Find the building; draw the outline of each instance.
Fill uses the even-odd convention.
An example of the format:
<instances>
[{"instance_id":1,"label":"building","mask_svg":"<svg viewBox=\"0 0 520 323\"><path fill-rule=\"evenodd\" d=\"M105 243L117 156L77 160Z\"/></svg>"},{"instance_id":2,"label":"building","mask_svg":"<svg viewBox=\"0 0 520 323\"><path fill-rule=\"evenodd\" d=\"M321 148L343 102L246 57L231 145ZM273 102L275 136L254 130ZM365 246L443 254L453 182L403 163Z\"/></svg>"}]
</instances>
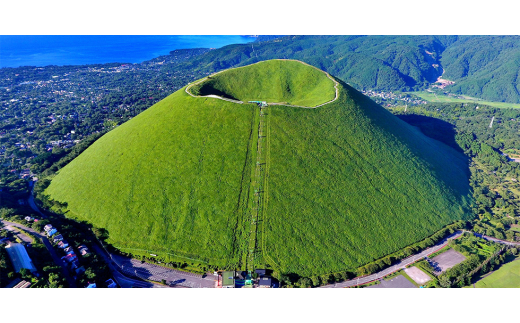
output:
<instances>
[{"instance_id":1,"label":"building","mask_svg":"<svg viewBox=\"0 0 520 323\"><path fill-rule=\"evenodd\" d=\"M83 245L81 245L78 247L79 253L83 256L84 256L90 253L87 247Z\"/></svg>"},{"instance_id":2,"label":"building","mask_svg":"<svg viewBox=\"0 0 520 323\"><path fill-rule=\"evenodd\" d=\"M55 243L56 243L63 240L63 236L60 234L56 236L55 236L53 240L54 242Z\"/></svg>"},{"instance_id":3,"label":"building","mask_svg":"<svg viewBox=\"0 0 520 323\"><path fill-rule=\"evenodd\" d=\"M272 278L268 276L262 276L259 280L259 288L271 288L272 286Z\"/></svg>"},{"instance_id":4,"label":"building","mask_svg":"<svg viewBox=\"0 0 520 323\"><path fill-rule=\"evenodd\" d=\"M57 229L53 228L51 228L51 230L50 228L48 232L47 230L47 236L50 237L53 235L57 233Z\"/></svg>"},{"instance_id":5,"label":"building","mask_svg":"<svg viewBox=\"0 0 520 323\"><path fill-rule=\"evenodd\" d=\"M50 224L48 224L44 226L45 233L46 232L48 232L54 227Z\"/></svg>"},{"instance_id":6,"label":"building","mask_svg":"<svg viewBox=\"0 0 520 323\"><path fill-rule=\"evenodd\" d=\"M117 286L117 284L112 280L114 279L109 279L104 283L106 283L108 288L116 288Z\"/></svg>"},{"instance_id":7,"label":"building","mask_svg":"<svg viewBox=\"0 0 520 323\"><path fill-rule=\"evenodd\" d=\"M266 275L266 269L257 269L256 268L255 273L259 275L258 276L262 277L262 276Z\"/></svg>"},{"instance_id":8,"label":"building","mask_svg":"<svg viewBox=\"0 0 520 323\"><path fill-rule=\"evenodd\" d=\"M10 243L6 248L7 251L16 272L19 273L22 268L26 268L32 272L36 272L36 269L25 248L22 244L16 243Z\"/></svg>"},{"instance_id":9,"label":"building","mask_svg":"<svg viewBox=\"0 0 520 323\"><path fill-rule=\"evenodd\" d=\"M224 271L222 275L222 288L235 288L235 276L234 278L235 272L233 271Z\"/></svg>"}]
</instances>

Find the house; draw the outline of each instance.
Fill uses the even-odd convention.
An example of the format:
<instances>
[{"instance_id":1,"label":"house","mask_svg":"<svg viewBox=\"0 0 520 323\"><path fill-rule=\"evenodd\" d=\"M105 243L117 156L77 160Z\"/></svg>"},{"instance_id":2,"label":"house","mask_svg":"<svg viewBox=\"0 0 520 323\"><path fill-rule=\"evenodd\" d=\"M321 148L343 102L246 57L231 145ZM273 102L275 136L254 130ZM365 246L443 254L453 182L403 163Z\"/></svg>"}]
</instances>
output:
<instances>
[{"instance_id":1,"label":"house","mask_svg":"<svg viewBox=\"0 0 520 323\"><path fill-rule=\"evenodd\" d=\"M52 228L48 231L47 232L47 236L50 237L57 233L58 231L56 230L58 229Z\"/></svg>"},{"instance_id":2,"label":"house","mask_svg":"<svg viewBox=\"0 0 520 323\"><path fill-rule=\"evenodd\" d=\"M29 288L31 286L31 282L28 282L24 280L20 282L13 287L14 288Z\"/></svg>"},{"instance_id":3,"label":"house","mask_svg":"<svg viewBox=\"0 0 520 323\"><path fill-rule=\"evenodd\" d=\"M70 251L66 252L66 255L75 254L73 250L68 250Z\"/></svg>"},{"instance_id":4,"label":"house","mask_svg":"<svg viewBox=\"0 0 520 323\"><path fill-rule=\"evenodd\" d=\"M33 217L28 216L27 215L24 219L29 222L35 219L31 218Z\"/></svg>"},{"instance_id":5,"label":"house","mask_svg":"<svg viewBox=\"0 0 520 323\"><path fill-rule=\"evenodd\" d=\"M112 280L114 279L108 279L106 282L108 288L116 288L117 286L117 284Z\"/></svg>"},{"instance_id":6,"label":"house","mask_svg":"<svg viewBox=\"0 0 520 323\"><path fill-rule=\"evenodd\" d=\"M48 224L44 226L45 233L46 232L48 232L54 227L50 224Z\"/></svg>"},{"instance_id":7,"label":"house","mask_svg":"<svg viewBox=\"0 0 520 323\"><path fill-rule=\"evenodd\" d=\"M96 283L89 283L89 285L85 288L96 288Z\"/></svg>"},{"instance_id":8,"label":"house","mask_svg":"<svg viewBox=\"0 0 520 323\"><path fill-rule=\"evenodd\" d=\"M67 253L72 250L73 250L72 247L68 246L70 247L68 247L63 250Z\"/></svg>"},{"instance_id":9,"label":"house","mask_svg":"<svg viewBox=\"0 0 520 323\"><path fill-rule=\"evenodd\" d=\"M259 288L271 288L272 286L272 278L268 276L262 276L259 280Z\"/></svg>"},{"instance_id":10,"label":"house","mask_svg":"<svg viewBox=\"0 0 520 323\"><path fill-rule=\"evenodd\" d=\"M235 272L233 271L224 271L222 275L222 288L235 288L235 278L234 276Z\"/></svg>"},{"instance_id":11,"label":"house","mask_svg":"<svg viewBox=\"0 0 520 323\"><path fill-rule=\"evenodd\" d=\"M82 256L84 256L90 253L87 247L83 245L80 245L78 248L79 251Z\"/></svg>"},{"instance_id":12,"label":"house","mask_svg":"<svg viewBox=\"0 0 520 323\"><path fill-rule=\"evenodd\" d=\"M68 242L67 242L64 240L63 240L59 242L58 245L59 248L64 249L68 247L69 246Z\"/></svg>"},{"instance_id":13,"label":"house","mask_svg":"<svg viewBox=\"0 0 520 323\"><path fill-rule=\"evenodd\" d=\"M256 268L255 273L259 275L258 276L262 277L262 276L266 275L266 269L257 269Z\"/></svg>"},{"instance_id":14,"label":"house","mask_svg":"<svg viewBox=\"0 0 520 323\"><path fill-rule=\"evenodd\" d=\"M79 261L77 260L78 259L74 260L70 263L71 267L71 269L80 269L79 265ZM83 272L85 269L82 267L80 268L83 268Z\"/></svg>"},{"instance_id":15,"label":"house","mask_svg":"<svg viewBox=\"0 0 520 323\"><path fill-rule=\"evenodd\" d=\"M63 237L60 233L59 235L55 236L53 240L55 244L56 243L60 241L63 241Z\"/></svg>"},{"instance_id":16,"label":"house","mask_svg":"<svg viewBox=\"0 0 520 323\"><path fill-rule=\"evenodd\" d=\"M74 254L70 254L68 255L67 255L61 258L61 259L66 261L70 263L71 262L75 260L77 260L77 256Z\"/></svg>"}]
</instances>

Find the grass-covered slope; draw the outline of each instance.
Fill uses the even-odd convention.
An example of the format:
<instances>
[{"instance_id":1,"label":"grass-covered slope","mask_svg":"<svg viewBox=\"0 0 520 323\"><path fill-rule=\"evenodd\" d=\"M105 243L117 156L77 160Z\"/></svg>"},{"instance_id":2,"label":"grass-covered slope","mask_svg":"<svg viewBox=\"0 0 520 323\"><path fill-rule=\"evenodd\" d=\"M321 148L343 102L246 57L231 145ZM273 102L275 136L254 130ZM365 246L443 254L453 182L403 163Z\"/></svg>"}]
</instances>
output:
<instances>
[{"instance_id":1,"label":"grass-covered slope","mask_svg":"<svg viewBox=\"0 0 520 323\"><path fill-rule=\"evenodd\" d=\"M59 172L45 192L54 200L68 203L69 216L91 222L96 226L108 229L110 243L117 247L144 249L163 256L165 252L218 264L234 263L234 246L244 206L242 201L246 195L242 190L242 182L247 182L250 170L248 153L253 115L253 106L243 106L215 99L195 99L180 90L104 136Z\"/></svg>"},{"instance_id":2,"label":"grass-covered slope","mask_svg":"<svg viewBox=\"0 0 520 323\"><path fill-rule=\"evenodd\" d=\"M437 141L430 139L344 83L337 101L317 109L299 109L284 107L270 107L268 199L264 228L265 254L284 272L292 272L305 275L323 274L357 267L407 246L432 234L446 224L468 217L467 202L469 198L468 167L463 155Z\"/></svg>"},{"instance_id":3,"label":"grass-covered slope","mask_svg":"<svg viewBox=\"0 0 520 323\"><path fill-rule=\"evenodd\" d=\"M264 261L283 272L310 276L355 268L422 239L449 223L468 216L466 199L469 193L467 164L462 155L411 127L347 85L340 83L338 100L315 109L306 109L283 106L270 106L260 113L255 104L238 104L214 98L192 97L182 89L101 138L57 174L45 192L51 199L67 204L68 215L108 229L110 243L124 251L145 254L172 255L172 260L193 259L215 265L242 269ZM281 101L312 106L329 101L335 97L334 82L313 67L290 61L270 61L224 72L210 79L211 89L220 91L220 95L243 100Z\"/></svg>"},{"instance_id":4,"label":"grass-covered slope","mask_svg":"<svg viewBox=\"0 0 520 323\"><path fill-rule=\"evenodd\" d=\"M194 86L189 90L196 95L217 95L246 102L256 100L271 102L281 102L293 105L307 106L312 107L333 100L335 96L334 82L328 78L326 74L316 68L312 68L297 61L274 60L260 62L243 68L230 69L209 78L205 81Z\"/></svg>"}]
</instances>

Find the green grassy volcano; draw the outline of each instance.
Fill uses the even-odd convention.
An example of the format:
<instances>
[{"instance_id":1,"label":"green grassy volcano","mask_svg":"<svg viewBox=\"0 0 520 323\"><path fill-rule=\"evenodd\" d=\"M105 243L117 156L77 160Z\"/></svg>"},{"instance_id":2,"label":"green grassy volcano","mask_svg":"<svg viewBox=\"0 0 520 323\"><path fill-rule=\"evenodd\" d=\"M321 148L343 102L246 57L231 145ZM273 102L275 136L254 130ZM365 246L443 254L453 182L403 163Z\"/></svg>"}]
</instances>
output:
<instances>
[{"instance_id":1,"label":"green grassy volcano","mask_svg":"<svg viewBox=\"0 0 520 323\"><path fill-rule=\"evenodd\" d=\"M214 98L192 97L183 88L101 138L57 174L45 192L51 199L67 204L67 216L88 221L109 231L109 243L127 252L138 254L156 253L161 259L199 263L238 269L269 265L283 273L294 273L306 276L353 269L429 236L446 224L470 217L468 207L470 200L467 163L462 155L443 144L425 136L346 84L338 83L338 100L315 109L296 108L279 105L260 109L254 104L238 104ZM275 60L226 71L197 84L189 89L193 95L218 95L243 101L256 100L313 106L335 99L334 82L324 73L300 62Z\"/></svg>"}]
</instances>

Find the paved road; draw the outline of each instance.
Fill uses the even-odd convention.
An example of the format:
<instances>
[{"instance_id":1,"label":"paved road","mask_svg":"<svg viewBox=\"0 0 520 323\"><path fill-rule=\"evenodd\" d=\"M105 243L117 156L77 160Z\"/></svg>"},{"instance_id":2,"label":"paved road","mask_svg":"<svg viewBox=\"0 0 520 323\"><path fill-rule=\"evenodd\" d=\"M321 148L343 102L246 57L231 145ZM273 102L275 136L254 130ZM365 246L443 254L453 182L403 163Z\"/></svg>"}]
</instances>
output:
<instances>
[{"instance_id":1,"label":"paved road","mask_svg":"<svg viewBox=\"0 0 520 323\"><path fill-rule=\"evenodd\" d=\"M476 233L470 231L466 231L464 232L472 233L476 236L482 238L486 240L492 241L496 243L512 246L520 246L520 242L512 242L499 239L484 235Z\"/></svg>"},{"instance_id":2,"label":"paved road","mask_svg":"<svg viewBox=\"0 0 520 323\"><path fill-rule=\"evenodd\" d=\"M16 223L9 222L4 220L0 220L3 224L13 227L17 227L25 230L35 235L36 237L41 238L42 242L48 250L56 265L61 266L65 277L67 280L71 288L76 288L77 286L74 280L71 275L71 273L66 265L57 254L55 250L45 235L43 235L36 231L31 228L26 227L20 224Z\"/></svg>"},{"instance_id":3,"label":"paved road","mask_svg":"<svg viewBox=\"0 0 520 323\"><path fill-rule=\"evenodd\" d=\"M392 273L405 268L409 265L445 247L451 239L455 239L463 235L463 231L459 231L447 237L435 245L419 253L402 260L396 264L381 271L370 275L343 282L322 286L321 288L338 288L351 287L368 283L377 280L381 279L386 276Z\"/></svg>"},{"instance_id":4,"label":"paved road","mask_svg":"<svg viewBox=\"0 0 520 323\"><path fill-rule=\"evenodd\" d=\"M216 288L216 276L210 275L202 278L202 275L180 271L148 263L118 255L112 254L112 259L114 262L124 274L144 279L157 281L166 280L169 285L176 286L180 286L192 288Z\"/></svg>"},{"instance_id":5,"label":"paved road","mask_svg":"<svg viewBox=\"0 0 520 323\"><path fill-rule=\"evenodd\" d=\"M33 243L33 239L22 232L18 230L13 226L9 224L5 223L4 229L10 231L21 240L27 243Z\"/></svg>"},{"instance_id":6,"label":"paved road","mask_svg":"<svg viewBox=\"0 0 520 323\"><path fill-rule=\"evenodd\" d=\"M30 184L31 189L31 193L28 198L27 201L29 205L33 210L39 214L44 218L47 218L39 209L34 201L34 195L33 197L34 189L34 184L37 182L35 181L31 181Z\"/></svg>"}]
</instances>

